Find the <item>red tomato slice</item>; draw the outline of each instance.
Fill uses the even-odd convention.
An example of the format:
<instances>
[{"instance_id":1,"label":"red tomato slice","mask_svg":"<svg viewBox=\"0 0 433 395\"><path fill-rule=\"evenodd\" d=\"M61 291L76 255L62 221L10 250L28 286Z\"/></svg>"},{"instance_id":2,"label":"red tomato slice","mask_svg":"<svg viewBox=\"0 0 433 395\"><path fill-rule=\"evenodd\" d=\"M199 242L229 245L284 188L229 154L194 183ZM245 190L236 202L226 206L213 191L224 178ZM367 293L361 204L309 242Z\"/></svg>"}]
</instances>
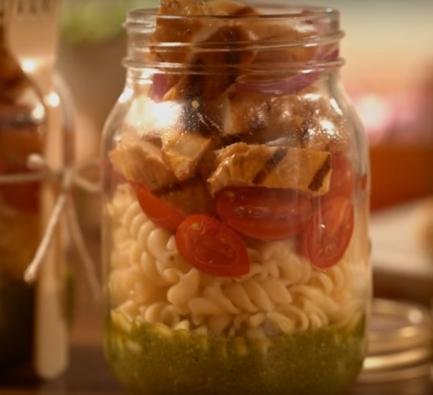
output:
<instances>
[{"instance_id":1,"label":"red tomato slice","mask_svg":"<svg viewBox=\"0 0 433 395\"><path fill-rule=\"evenodd\" d=\"M240 188L229 188L225 189L216 196L217 213L224 222L237 231L249 237L265 241L281 240L289 238L297 234L304 229L313 212L312 204L312 200L305 195L295 191L254 187L244 187Z\"/></svg>"},{"instance_id":2,"label":"red tomato slice","mask_svg":"<svg viewBox=\"0 0 433 395\"><path fill-rule=\"evenodd\" d=\"M245 243L239 235L219 221L211 217L203 215L194 215L187 218L179 227L176 234L176 240L178 249L181 255L193 266L203 272L214 276L223 277L233 277L245 275L249 272L249 259Z\"/></svg>"},{"instance_id":3,"label":"red tomato slice","mask_svg":"<svg viewBox=\"0 0 433 395\"><path fill-rule=\"evenodd\" d=\"M341 153L334 153L331 160L332 174L330 183L330 187L329 196L343 196L348 197L352 196L354 186L354 182L353 170L351 165L348 159Z\"/></svg>"},{"instance_id":4,"label":"red tomato slice","mask_svg":"<svg viewBox=\"0 0 433 395\"><path fill-rule=\"evenodd\" d=\"M145 186L135 183L133 185L136 192L137 198L144 213L157 225L172 232L174 232L186 217L186 215L180 210L152 194Z\"/></svg>"},{"instance_id":5,"label":"red tomato slice","mask_svg":"<svg viewBox=\"0 0 433 395\"><path fill-rule=\"evenodd\" d=\"M318 201L319 206L311 220L307 228L301 237L300 242L301 253L305 256L310 259L313 265L319 268L329 268L336 264L343 256L351 240L354 228L354 208L349 198L341 197L337 196L329 199L323 199Z\"/></svg>"}]
</instances>

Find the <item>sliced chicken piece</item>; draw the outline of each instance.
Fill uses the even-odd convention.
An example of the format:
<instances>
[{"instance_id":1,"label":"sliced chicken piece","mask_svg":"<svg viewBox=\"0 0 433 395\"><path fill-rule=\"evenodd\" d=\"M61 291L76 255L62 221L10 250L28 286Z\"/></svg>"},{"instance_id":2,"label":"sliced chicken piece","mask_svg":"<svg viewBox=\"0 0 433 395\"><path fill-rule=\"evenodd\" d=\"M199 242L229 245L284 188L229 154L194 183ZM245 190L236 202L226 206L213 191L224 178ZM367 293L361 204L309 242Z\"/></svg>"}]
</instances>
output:
<instances>
[{"instance_id":1,"label":"sliced chicken piece","mask_svg":"<svg viewBox=\"0 0 433 395\"><path fill-rule=\"evenodd\" d=\"M276 63L281 63L306 62L313 59L318 52L318 47L314 46L307 46L301 45L297 46L289 45L297 42L301 42L318 34L315 28L312 24L298 22L297 24L286 22L272 23L265 19L261 19L255 20L248 25L249 30L257 44L262 43L286 44L286 46L282 45L262 47L264 48L258 52L254 62L259 64Z\"/></svg>"},{"instance_id":2,"label":"sliced chicken piece","mask_svg":"<svg viewBox=\"0 0 433 395\"><path fill-rule=\"evenodd\" d=\"M284 99L274 105L275 111L287 114L280 124L281 128L290 121L290 129L293 133L298 146L313 149L330 151L332 152L343 151L347 149L351 126L347 122L343 114L344 113L339 104L333 97L328 97L322 93L313 88L304 92L302 95L294 95L290 96L290 100Z\"/></svg>"},{"instance_id":3,"label":"sliced chicken piece","mask_svg":"<svg viewBox=\"0 0 433 395\"><path fill-rule=\"evenodd\" d=\"M300 20L295 23L291 22L273 22L266 18L239 19L228 22L217 18L207 19L191 18L167 19L162 17L157 20L156 29L150 40L154 44L164 42L193 44L183 48L176 48L169 50L165 47L152 46L154 56L156 60L185 64L202 67L219 65L240 66L229 74L222 73L216 74L211 78L202 78L195 76L173 76L169 78L168 84L174 91L169 92L168 97L175 99L183 98L187 94L198 97L200 92L206 97L216 96L227 88L238 76L242 74L245 66L252 63L260 65L275 63L282 63L305 62L316 58L321 52L321 48L316 46L290 45L285 46L280 44L301 42L307 38L317 35L316 27L307 20ZM260 14L254 8L241 2L226 0L201 1L197 0L163 0L159 11L161 15L197 16L208 15L233 16L252 16ZM205 43L218 43L214 52L209 50L198 52L198 48ZM246 50L245 46L254 45L254 50ZM253 73L252 77L244 76L253 80L257 77ZM228 51L221 51L223 47Z\"/></svg>"},{"instance_id":4,"label":"sliced chicken piece","mask_svg":"<svg viewBox=\"0 0 433 395\"><path fill-rule=\"evenodd\" d=\"M298 130L295 126L298 120L291 107L292 98L280 96L279 97L256 93L236 93L224 95L222 102L221 130L224 137L242 139L244 142L265 144L281 138L285 138L288 146L300 147L301 143Z\"/></svg>"},{"instance_id":5,"label":"sliced chicken piece","mask_svg":"<svg viewBox=\"0 0 433 395\"><path fill-rule=\"evenodd\" d=\"M194 43L199 43L209 41L215 41L215 37L213 37L220 28L225 29L229 27L224 22L217 19L202 21L197 18L186 18L170 19L158 18L157 25L154 33L151 38L151 42L156 43L166 42ZM215 15L231 15L238 16L256 13L252 8L237 2L222 0L217 0L208 2L197 0L162 0L159 12L160 15L196 16ZM193 55L191 48L169 51L168 52L166 47L163 51L158 51L154 52L158 58L166 61L195 63L191 59Z\"/></svg>"},{"instance_id":6,"label":"sliced chicken piece","mask_svg":"<svg viewBox=\"0 0 433 395\"><path fill-rule=\"evenodd\" d=\"M188 46L182 47L177 47L171 50L166 47L160 48L158 44L165 43L178 43L191 44L202 41L212 34L218 27L210 23L206 25L198 19L194 18L163 18L172 15L190 17L206 14L205 7L205 1L197 0L161 0L160 3L159 13L161 17L157 18L156 29L149 39L151 46L150 60L156 62L164 62L184 64L188 64L192 56L192 49ZM165 75L165 84L168 89L175 86L182 78L180 75Z\"/></svg>"},{"instance_id":7,"label":"sliced chicken piece","mask_svg":"<svg viewBox=\"0 0 433 395\"><path fill-rule=\"evenodd\" d=\"M175 175L171 168L164 162L160 149L151 143L138 138L126 138L115 147L111 152L109 156L115 170L121 174L129 181L138 182L143 184L152 191L155 191L168 186L177 182Z\"/></svg>"},{"instance_id":8,"label":"sliced chicken piece","mask_svg":"<svg viewBox=\"0 0 433 395\"><path fill-rule=\"evenodd\" d=\"M218 110L222 114L218 117L214 116L221 125L222 137L240 138L245 142L253 144L268 144L278 140L284 140L283 145L294 147L336 151L344 149L347 144L348 134L346 124L337 103L331 104L330 99L310 89L301 95L272 96L258 93L234 93L224 95L220 100L221 105Z\"/></svg>"},{"instance_id":9,"label":"sliced chicken piece","mask_svg":"<svg viewBox=\"0 0 433 395\"><path fill-rule=\"evenodd\" d=\"M157 196L158 196L181 210L188 215L195 214L211 214L215 212L213 200L206 186L204 181L199 178L194 178L182 183L174 185L169 188L158 193Z\"/></svg>"},{"instance_id":10,"label":"sliced chicken piece","mask_svg":"<svg viewBox=\"0 0 433 395\"><path fill-rule=\"evenodd\" d=\"M168 163L178 180L181 181L187 180L195 175L197 167L204 154L212 148L212 139L193 132L178 132L174 131L163 134L162 137L162 154L167 164Z\"/></svg>"},{"instance_id":11,"label":"sliced chicken piece","mask_svg":"<svg viewBox=\"0 0 433 395\"><path fill-rule=\"evenodd\" d=\"M163 100L177 100L187 98L193 98L212 99L217 97L228 89L236 80L242 67L252 62L255 55L254 51L244 49L245 43L251 40L248 30L239 25L233 24L217 27L223 23L215 21L210 23L214 28L214 30L209 29L207 38L200 40L201 44L211 46L203 50L195 49L190 51L189 63L198 73L187 73L181 76L165 95ZM212 45L215 46L215 50L210 49Z\"/></svg>"},{"instance_id":12,"label":"sliced chicken piece","mask_svg":"<svg viewBox=\"0 0 433 395\"><path fill-rule=\"evenodd\" d=\"M270 121L270 114L271 110L269 97L258 93L250 93L248 94L226 94L222 99L223 107L222 128L224 136L251 135L266 129Z\"/></svg>"},{"instance_id":13,"label":"sliced chicken piece","mask_svg":"<svg viewBox=\"0 0 433 395\"><path fill-rule=\"evenodd\" d=\"M207 181L212 195L225 187L234 186L255 186L254 181L257 175L265 168L267 163L272 156L271 149L260 146L253 146L243 143L236 143L225 148L217 152L215 160L216 168Z\"/></svg>"},{"instance_id":14,"label":"sliced chicken piece","mask_svg":"<svg viewBox=\"0 0 433 395\"><path fill-rule=\"evenodd\" d=\"M197 18L164 18L164 15L193 16L206 15L206 7L204 1L196 0L162 0L159 13L162 17L157 19L156 29L150 39L151 43L158 44L166 42L173 43L194 43L203 41L217 29L219 24L213 23L205 23ZM167 50L167 48L160 49L153 47L152 52L156 60L177 63L189 63L192 53L190 48ZM173 77L172 80L177 80Z\"/></svg>"},{"instance_id":15,"label":"sliced chicken piece","mask_svg":"<svg viewBox=\"0 0 433 395\"><path fill-rule=\"evenodd\" d=\"M249 152L251 147L250 145L243 143L236 143L228 146L220 150L216 151L215 156L215 163L219 164L219 163L223 162L228 159L232 158L233 156L238 155L245 154Z\"/></svg>"},{"instance_id":16,"label":"sliced chicken piece","mask_svg":"<svg viewBox=\"0 0 433 395\"><path fill-rule=\"evenodd\" d=\"M153 47L153 55L157 60L187 64L200 69L222 65L226 67L246 64L252 61L255 53L239 48L231 48L231 44L248 43L251 39L249 31L238 23L229 22L216 18L201 20L197 18L188 18L170 19L158 18L156 30L151 38L152 43L175 42L193 44L184 48L177 48L170 50ZM232 70L225 72L220 70L212 76L193 75L189 73L183 76L171 76L166 84L170 87L163 100L175 100L196 97L215 97L234 82L238 74ZM256 11L251 7L238 2L225 0L215 0L210 2L181 0L177 1L161 1L160 14L165 15L195 16L209 15L232 16L255 15ZM214 51L207 47L206 51L198 49L206 44L212 45L217 44ZM220 50L225 47L225 51Z\"/></svg>"},{"instance_id":17,"label":"sliced chicken piece","mask_svg":"<svg viewBox=\"0 0 433 395\"><path fill-rule=\"evenodd\" d=\"M217 167L208 180L209 187L212 194L228 186L258 186L272 188L294 189L305 192L309 192L313 195L322 195L328 192L331 170L331 157L329 152L315 150L286 147L273 147L265 145L250 145L243 143L236 143L217 152L215 161Z\"/></svg>"},{"instance_id":18,"label":"sliced chicken piece","mask_svg":"<svg viewBox=\"0 0 433 395\"><path fill-rule=\"evenodd\" d=\"M199 166L199 170L201 178L205 180L209 179L215 171L220 163L229 158L235 155L242 154L248 151L248 145L241 143L236 143L228 146L223 149L211 151L206 154L203 158Z\"/></svg>"},{"instance_id":19,"label":"sliced chicken piece","mask_svg":"<svg viewBox=\"0 0 433 395\"><path fill-rule=\"evenodd\" d=\"M162 0L159 12L162 15L198 16L203 15L236 16L250 16L259 14L253 7L237 1L223 0L204 1L198 0ZM313 25L307 22L288 23L279 22L271 23L267 18L248 21L239 21L238 26L249 32L250 39L261 43L268 42L296 42L317 33ZM177 20L164 21L160 20L156 33L159 40L163 38L178 39L173 42L194 42L211 41L205 37L210 37L213 30L218 29L223 24L216 21L202 23L196 20ZM258 62L269 61L275 62L275 58L281 61L305 61L311 58L316 51L315 47L305 48L301 46L283 49L259 51ZM185 25L183 29L179 29L180 24Z\"/></svg>"},{"instance_id":20,"label":"sliced chicken piece","mask_svg":"<svg viewBox=\"0 0 433 395\"><path fill-rule=\"evenodd\" d=\"M282 187L310 192L314 195L322 195L328 193L331 171L331 156L329 152L306 149L279 147L275 151L263 170L256 176L254 182L265 187L278 188Z\"/></svg>"}]
</instances>

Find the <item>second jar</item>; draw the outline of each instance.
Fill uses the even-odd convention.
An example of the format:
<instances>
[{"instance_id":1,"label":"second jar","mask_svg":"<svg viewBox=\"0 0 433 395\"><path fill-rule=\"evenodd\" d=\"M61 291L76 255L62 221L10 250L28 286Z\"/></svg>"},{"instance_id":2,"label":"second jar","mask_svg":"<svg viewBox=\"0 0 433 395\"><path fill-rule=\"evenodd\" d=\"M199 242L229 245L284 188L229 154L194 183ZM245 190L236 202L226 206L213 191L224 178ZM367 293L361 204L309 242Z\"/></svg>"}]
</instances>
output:
<instances>
[{"instance_id":1,"label":"second jar","mask_svg":"<svg viewBox=\"0 0 433 395\"><path fill-rule=\"evenodd\" d=\"M360 372L364 354L366 321L371 288L368 239L368 160L364 134L339 81L339 42L341 35L338 11L318 8L256 7L229 1L205 2L164 2L159 11L132 11L126 22L129 38L126 86L107 123L104 138L105 173L104 256L107 301L106 354L116 376L133 392L145 394L279 394L314 395L343 393Z\"/></svg>"}]
</instances>

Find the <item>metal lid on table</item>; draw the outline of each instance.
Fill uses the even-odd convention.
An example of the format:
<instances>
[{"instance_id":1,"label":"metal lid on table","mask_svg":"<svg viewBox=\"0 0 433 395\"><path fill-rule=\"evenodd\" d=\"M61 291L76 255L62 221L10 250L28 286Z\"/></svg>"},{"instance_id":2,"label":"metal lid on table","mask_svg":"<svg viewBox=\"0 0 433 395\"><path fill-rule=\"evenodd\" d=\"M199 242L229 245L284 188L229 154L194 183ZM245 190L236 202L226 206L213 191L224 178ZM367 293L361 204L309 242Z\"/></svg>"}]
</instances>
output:
<instances>
[{"instance_id":1,"label":"metal lid on table","mask_svg":"<svg viewBox=\"0 0 433 395\"><path fill-rule=\"evenodd\" d=\"M364 364L364 370L359 381L366 383L407 380L431 374L433 355L433 323L431 311L417 305L381 299L376 299L372 306L372 316L369 331L369 341L368 354Z\"/></svg>"}]
</instances>

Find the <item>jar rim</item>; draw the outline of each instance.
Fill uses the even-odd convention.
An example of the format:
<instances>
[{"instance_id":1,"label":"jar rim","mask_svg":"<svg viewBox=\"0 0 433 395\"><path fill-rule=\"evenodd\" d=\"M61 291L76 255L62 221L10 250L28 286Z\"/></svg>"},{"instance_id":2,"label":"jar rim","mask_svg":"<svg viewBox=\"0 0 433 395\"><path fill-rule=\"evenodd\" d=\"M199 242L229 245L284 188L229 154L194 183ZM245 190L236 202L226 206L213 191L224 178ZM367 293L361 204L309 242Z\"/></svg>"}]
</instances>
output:
<instances>
[{"instance_id":1,"label":"jar rim","mask_svg":"<svg viewBox=\"0 0 433 395\"><path fill-rule=\"evenodd\" d=\"M260 53L265 55L263 64L248 65L256 72L268 71L271 63L274 70L288 70L288 68L309 73L318 70L339 68L344 62L339 55L339 41L344 37L344 33L340 28L340 14L337 9L325 7L277 4L273 3L268 4L264 1L248 2L244 5L253 7L259 13L241 13L229 15L216 14L202 15L182 15L160 14L158 8L146 8L134 10L129 13L124 24L129 36L128 55L123 64L129 68L139 68L145 65L176 72L187 67L189 72L193 71L188 60L174 61L165 59L176 58L179 51L187 51L224 58L225 54L238 55L239 58L248 53ZM178 29L184 29L186 34L173 34L166 37L153 39L152 35L157 31L157 26L164 21L166 26L176 22ZM289 60L281 60L275 55L284 51L294 51L305 49L318 52L310 61L295 56ZM265 31L269 25L270 31L276 26L286 26L299 34L277 34L264 39L254 33L254 29ZM188 26L201 26L210 33L206 40L192 38ZM225 74L230 67L240 66L233 61L229 64L218 64L215 60L215 64L206 64L206 69L215 73L222 67ZM212 34L223 28L228 28L230 32L230 39ZM148 54L159 53L164 60L150 61ZM203 74L203 67L198 63L199 72ZM235 28L240 28L239 32L232 33ZM255 27L249 31L250 26Z\"/></svg>"},{"instance_id":2,"label":"jar rim","mask_svg":"<svg viewBox=\"0 0 433 395\"><path fill-rule=\"evenodd\" d=\"M126 22L126 26L131 23L134 24L146 23L151 18L157 18L163 20L180 20L203 19L227 21L234 20L285 20L289 19L298 21L325 18L337 21L340 16L340 12L336 9L332 7L309 6L297 5L287 5L274 3L266 4L266 8L274 12L268 13L241 15L207 14L188 15L168 14L159 14L157 8L141 8L130 11L127 15ZM250 2L247 4L256 7L264 8L263 4L256 2Z\"/></svg>"}]
</instances>

